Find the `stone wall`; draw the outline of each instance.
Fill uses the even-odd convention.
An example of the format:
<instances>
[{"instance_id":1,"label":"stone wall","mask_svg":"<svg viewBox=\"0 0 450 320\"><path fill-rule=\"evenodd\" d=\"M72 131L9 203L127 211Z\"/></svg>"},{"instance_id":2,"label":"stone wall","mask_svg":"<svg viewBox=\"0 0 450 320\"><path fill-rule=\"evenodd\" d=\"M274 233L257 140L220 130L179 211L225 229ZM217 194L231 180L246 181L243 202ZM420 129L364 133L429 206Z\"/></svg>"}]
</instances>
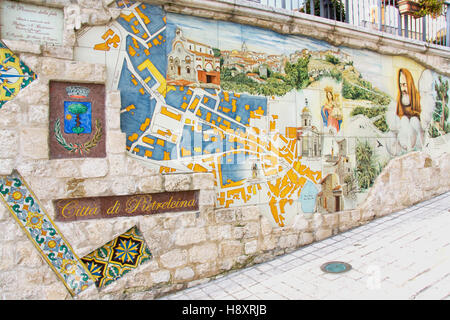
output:
<instances>
[{"instance_id":1,"label":"stone wall","mask_svg":"<svg viewBox=\"0 0 450 320\"><path fill-rule=\"evenodd\" d=\"M285 227L274 227L259 211L257 205L227 209L215 209L215 195L213 174L178 174L164 175L126 155L125 134L120 131L120 91L106 91L106 158L95 158L49 160L49 80L55 80L103 83L107 81L105 66L73 61L73 47L76 42L74 27L78 24L91 25L103 24L117 17L118 11L104 7L112 1L78 1L80 13L73 15L72 1L52 1L38 0L24 2L54 6L65 9L67 27L65 31L63 46L32 45L18 41L4 40L5 44L15 53L38 75L38 79L0 109L0 175L9 175L14 168L20 172L41 202L50 217L54 219L52 200L56 199L191 190L200 190L200 210L195 212L170 213L135 217L55 223L78 256L82 257L135 225L140 228L153 255L153 259L100 291L92 287L74 299L152 299L166 293L195 285L234 270L262 262L300 247L361 225L371 220L450 190L450 156L447 152L436 158L421 152L414 152L392 160L378 177L365 202L356 209L342 212L296 215L293 225ZM0 207L0 299L72 299L64 286L42 258L2 203ZM248 12L249 4L237 6L235 1L164 1L165 8L174 11L184 5L183 13L206 15L214 10L194 10L195 5L228 6ZM438 69L443 59L448 62L448 52L429 48L420 55L428 65ZM276 11L276 22L286 19L291 27L298 16ZM403 50L408 51L410 45L420 52L421 44L402 45ZM255 14L264 14L273 17L273 12L251 11ZM254 25L268 26L257 19L252 17ZM243 23L235 13L233 20Z\"/></svg>"}]
</instances>

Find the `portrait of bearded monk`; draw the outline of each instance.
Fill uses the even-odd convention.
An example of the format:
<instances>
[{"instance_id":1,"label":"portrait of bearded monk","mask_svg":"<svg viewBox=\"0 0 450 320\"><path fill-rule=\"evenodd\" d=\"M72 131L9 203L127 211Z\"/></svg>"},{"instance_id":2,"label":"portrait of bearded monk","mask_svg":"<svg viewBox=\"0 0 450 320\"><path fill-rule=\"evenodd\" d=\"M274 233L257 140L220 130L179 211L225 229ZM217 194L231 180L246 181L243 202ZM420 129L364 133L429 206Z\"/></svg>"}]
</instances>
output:
<instances>
[{"instance_id":1,"label":"portrait of bearded monk","mask_svg":"<svg viewBox=\"0 0 450 320\"><path fill-rule=\"evenodd\" d=\"M397 107L396 114L401 118L405 115L409 120L412 117L416 117L420 120L421 107L420 104L420 97L419 93L414 84L413 78L411 74L408 69L401 68L398 72L398 90Z\"/></svg>"}]
</instances>

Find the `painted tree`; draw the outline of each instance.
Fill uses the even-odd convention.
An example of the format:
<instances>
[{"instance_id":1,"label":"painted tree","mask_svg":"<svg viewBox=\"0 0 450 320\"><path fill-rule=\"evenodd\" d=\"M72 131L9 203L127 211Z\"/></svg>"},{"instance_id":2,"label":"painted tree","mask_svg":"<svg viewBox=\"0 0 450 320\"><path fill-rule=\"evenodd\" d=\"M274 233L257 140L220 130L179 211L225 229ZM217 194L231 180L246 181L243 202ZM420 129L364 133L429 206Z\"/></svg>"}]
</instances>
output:
<instances>
[{"instance_id":1,"label":"painted tree","mask_svg":"<svg viewBox=\"0 0 450 320\"><path fill-rule=\"evenodd\" d=\"M367 140L365 141L360 141L358 140L356 148L356 177L358 184L361 189L367 189L372 186L375 179L379 172L379 168L374 150Z\"/></svg>"},{"instance_id":2,"label":"painted tree","mask_svg":"<svg viewBox=\"0 0 450 320\"><path fill-rule=\"evenodd\" d=\"M447 104L449 96L448 95L449 85L448 80L443 81L442 76L439 76L439 83L435 81L435 90L437 94L436 106L435 110L435 114L439 120L435 120L439 122L441 130L446 133L445 127L445 123L449 112Z\"/></svg>"},{"instance_id":3,"label":"painted tree","mask_svg":"<svg viewBox=\"0 0 450 320\"><path fill-rule=\"evenodd\" d=\"M83 132L84 130L84 128L80 126L81 122L80 119L80 115L86 113L88 110L88 108L84 105L80 103L76 103L69 105L68 110L71 113L75 115L76 115L76 125L72 130L74 133L79 134Z\"/></svg>"}]
</instances>

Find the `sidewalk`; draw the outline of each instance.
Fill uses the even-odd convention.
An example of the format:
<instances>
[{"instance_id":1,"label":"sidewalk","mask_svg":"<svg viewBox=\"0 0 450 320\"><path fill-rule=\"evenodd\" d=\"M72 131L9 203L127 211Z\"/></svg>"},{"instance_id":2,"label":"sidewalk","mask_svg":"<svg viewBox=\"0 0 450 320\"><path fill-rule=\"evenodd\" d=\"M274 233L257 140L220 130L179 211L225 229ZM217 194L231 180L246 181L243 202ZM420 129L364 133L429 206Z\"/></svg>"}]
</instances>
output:
<instances>
[{"instance_id":1,"label":"sidewalk","mask_svg":"<svg viewBox=\"0 0 450 320\"><path fill-rule=\"evenodd\" d=\"M450 299L450 191L437 197L418 204L414 206L375 220L365 225L302 248L289 254L281 256L271 261L240 270L204 284L162 297L161 300L236 300L317 299ZM320 268L323 263L336 260L346 262L352 265L352 269L348 272L337 274L324 273Z\"/></svg>"}]
</instances>

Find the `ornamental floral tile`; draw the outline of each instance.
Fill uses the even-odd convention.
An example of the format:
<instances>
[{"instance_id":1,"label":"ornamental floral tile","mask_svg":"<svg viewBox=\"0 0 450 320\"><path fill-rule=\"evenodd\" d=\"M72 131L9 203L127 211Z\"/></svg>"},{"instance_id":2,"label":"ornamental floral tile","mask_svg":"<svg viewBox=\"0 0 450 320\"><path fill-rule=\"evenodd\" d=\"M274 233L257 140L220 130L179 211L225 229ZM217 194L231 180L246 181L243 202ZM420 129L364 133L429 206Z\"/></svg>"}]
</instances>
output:
<instances>
[{"instance_id":1,"label":"ornamental floral tile","mask_svg":"<svg viewBox=\"0 0 450 320\"><path fill-rule=\"evenodd\" d=\"M64 238L51 219L47 216L35 195L18 172L15 169L12 174L8 176L0 176L0 198L20 226L48 264L67 288L72 296L77 294L86 289L94 283L86 267L76 255L70 245Z\"/></svg>"},{"instance_id":2,"label":"ornamental floral tile","mask_svg":"<svg viewBox=\"0 0 450 320\"><path fill-rule=\"evenodd\" d=\"M135 226L126 232L87 255L81 259L86 265L93 277L96 286L100 288L105 286L120 278L129 272L137 268L143 263L151 259L152 255L139 229Z\"/></svg>"},{"instance_id":3,"label":"ornamental floral tile","mask_svg":"<svg viewBox=\"0 0 450 320\"><path fill-rule=\"evenodd\" d=\"M37 78L37 75L26 65L9 49L0 40L0 109L7 102L13 99L24 88Z\"/></svg>"}]
</instances>

